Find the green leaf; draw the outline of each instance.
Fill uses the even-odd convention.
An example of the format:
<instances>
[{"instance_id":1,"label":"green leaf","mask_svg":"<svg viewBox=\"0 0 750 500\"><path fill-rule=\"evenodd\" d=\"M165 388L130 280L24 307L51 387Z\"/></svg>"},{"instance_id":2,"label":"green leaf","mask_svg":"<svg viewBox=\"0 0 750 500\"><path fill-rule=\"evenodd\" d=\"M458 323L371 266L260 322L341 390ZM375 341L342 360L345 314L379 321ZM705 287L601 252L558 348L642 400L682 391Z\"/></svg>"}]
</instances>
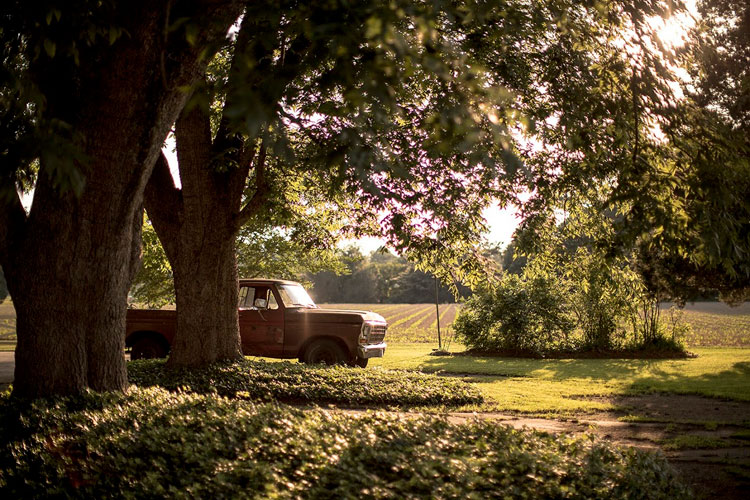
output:
<instances>
[{"instance_id":1,"label":"green leaf","mask_svg":"<svg viewBox=\"0 0 750 500\"><path fill-rule=\"evenodd\" d=\"M370 39L374 38L383 32L383 22L381 18L374 16L371 17L366 20L366 29L365 36Z\"/></svg>"},{"instance_id":2,"label":"green leaf","mask_svg":"<svg viewBox=\"0 0 750 500\"><path fill-rule=\"evenodd\" d=\"M199 30L197 25L193 23L190 23L185 25L185 38L189 45L195 46Z\"/></svg>"},{"instance_id":3,"label":"green leaf","mask_svg":"<svg viewBox=\"0 0 750 500\"><path fill-rule=\"evenodd\" d=\"M56 45L53 41L49 39L45 39L43 43L45 51L50 58L54 58L56 51Z\"/></svg>"}]
</instances>

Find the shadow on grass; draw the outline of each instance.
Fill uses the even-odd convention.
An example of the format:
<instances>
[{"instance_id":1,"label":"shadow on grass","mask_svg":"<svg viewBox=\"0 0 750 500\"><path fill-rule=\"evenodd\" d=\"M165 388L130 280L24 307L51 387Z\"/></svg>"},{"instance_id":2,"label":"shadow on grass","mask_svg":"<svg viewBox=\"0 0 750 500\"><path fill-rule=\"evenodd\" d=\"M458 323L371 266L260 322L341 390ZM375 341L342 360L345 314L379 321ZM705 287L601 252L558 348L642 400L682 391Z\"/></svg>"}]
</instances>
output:
<instances>
[{"instance_id":1,"label":"shadow on grass","mask_svg":"<svg viewBox=\"0 0 750 500\"><path fill-rule=\"evenodd\" d=\"M691 394L746 401L750 401L750 362L737 362L732 364L731 368L711 373L705 373L697 375L683 374L673 371L664 370L658 366L652 368L648 374L644 374L636 378L628 387L628 391L635 394L653 392L670 392L678 394Z\"/></svg>"},{"instance_id":2,"label":"shadow on grass","mask_svg":"<svg viewBox=\"0 0 750 500\"><path fill-rule=\"evenodd\" d=\"M554 360L457 356L453 357L431 357L422 361L419 367L422 371L505 377L526 377L552 381L580 380L594 383L622 385L623 393L640 394L654 392L667 392L679 394L693 394L750 401L750 362L744 361L717 365L707 362L699 366L691 365L695 360L570 359Z\"/></svg>"}]
</instances>

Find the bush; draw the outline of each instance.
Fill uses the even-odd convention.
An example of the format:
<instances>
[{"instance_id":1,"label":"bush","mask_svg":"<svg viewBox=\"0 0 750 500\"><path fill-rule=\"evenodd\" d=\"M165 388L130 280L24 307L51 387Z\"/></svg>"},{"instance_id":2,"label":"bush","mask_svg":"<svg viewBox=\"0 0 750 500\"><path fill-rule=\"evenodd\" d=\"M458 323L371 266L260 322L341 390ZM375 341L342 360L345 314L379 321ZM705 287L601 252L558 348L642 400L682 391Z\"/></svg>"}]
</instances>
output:
<instances>
[{"instance_id":1,"label":"bush","mask_svg":"<svg viewBox=\"0 0 750 500\"><path fill-rule=\"evenodd\" d=\"M478 421L456 426L439 417L407 417L369 412L358 418L320 410L302 411L283 406L227 399L214 394L204 395L133 387L127 395L90 393L82 396L35 401L27 404L0 397L0 415L3 436L0 445L0 490L5 498L37 498L60 497L85 498L119 497L130 498L381 498L689 498L689 493L660 456L629 449L622 449L588 438L557 437Z\"/></svg>"},{"instance_id":2,"label":"bush","mask_svg":"<svg viewBox=\"0 0 750 500\"><path fill-rule=\"evenodd\" d=\"M474 386L457 379L405 371L370 369L365 370L343 366L339 367L311 366L286 362L241 361L215 364L205 369L189 369L167 370L163 360L141 360L128 362L128 374L130 382L143 387L158 386L171 390L179 389L202 393L215 392L223 396L269 401L273 400L294 403L327 403L353 405L382 406L459 406L484 402L482 395Z\"/></svg>"},{"instance_id":3,"label":"bush","mask_svg":"<svg viewBox=\"0 0 750 500\"><path fill-rule=\"evenodd\" d=\"M621 326L631 312L631 304L636 300L638 285L637 277L630 269L607 262L600 257L584 251L579 251L566 274L567 287L570 294L570 308L576 316L578 325L583 335L581 348L588 350L607 350L615 346L616 334L623 331Z\"/></svg>"},{"instance_id":4,"label":"bush","mask_svg":"<svg viewBox=\"0 0 750 500\"><path fill-rule=\"evenodd\" d=\"M551 281L543 278L526 279L507 273L495 288L475 293L462 308L453 325L459 338L471 349L486 352L500 352L537 354L557 349L566 348L573 325L564 307L564 299Z\"/></svg>"},{"instance_id":5,"label":"bush","mask_svg":"<svg viewBox=\"0 0 750 500\"><path fill-rule=\"evenodd\" d=\"M570 278L553 278L540 273L526 273L521 277L505 274L496 288L478 292L462 307L453 325L459 337L470 350L478 353L514 356L619 356L633 357L639 352L648 357L670 357L687 355L681 341L691 328L672 310L665 319L661 314L658 302L647 297L635 297L623 283L627 281L629 273L612 271L611 276L604 267L581 266L575 272L586 276L585 284L571 283ZM628 319L631 327L628 333Z\"/></svg>"}]
</instances>

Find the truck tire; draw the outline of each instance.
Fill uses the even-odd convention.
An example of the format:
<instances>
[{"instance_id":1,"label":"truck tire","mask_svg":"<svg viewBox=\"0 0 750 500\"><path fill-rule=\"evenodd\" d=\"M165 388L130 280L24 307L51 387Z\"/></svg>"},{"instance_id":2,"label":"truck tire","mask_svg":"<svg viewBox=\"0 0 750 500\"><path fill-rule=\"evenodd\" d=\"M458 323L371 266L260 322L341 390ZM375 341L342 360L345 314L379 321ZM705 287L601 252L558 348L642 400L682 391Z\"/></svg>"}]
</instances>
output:
<instances>
[{"instance_id":1,"label":"truck tire","mask_svg":"<svg viewBox=\"0 0 750 500\"><path fill-rule=\"evenodd\" d=\"M142 337L134 343L131 349L131 360L160 358L164 358L167 353L161 342L152 337Z\"/></svg>"},{"instance_id":2,"label":"truck tire","mask_svg":"<svg viewBox=\"0 0 750 500\"><path fill-rule=\"evenodd\" d=\"M303 359L306 364L318 364L323 363L329 366L346 363L348 357L344 351L335 341L324 339L313 341L307 348L304 354Z\"/></svg>"},{"instance_id":3,"label":"truck tire","mask_svg":"<svg viewBox=\"0 0 750 500\"><path fill-rule=\"evenodd\" d=\"M368 358L362 358L358 357L353 360L352 365L358 367L362 368L366 368L368 364L369 360Z\"/></svg>"}]
</instances>

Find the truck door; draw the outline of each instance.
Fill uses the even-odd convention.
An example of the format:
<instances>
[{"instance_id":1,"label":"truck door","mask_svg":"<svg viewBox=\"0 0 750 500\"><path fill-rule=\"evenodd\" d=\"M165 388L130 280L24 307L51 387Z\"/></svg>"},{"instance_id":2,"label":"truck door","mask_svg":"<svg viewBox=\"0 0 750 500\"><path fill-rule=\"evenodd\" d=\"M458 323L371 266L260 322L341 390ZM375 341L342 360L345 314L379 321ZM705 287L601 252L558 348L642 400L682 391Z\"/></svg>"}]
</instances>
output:
<instances>
[{"instance_id":1,"label":"truck door","mask_svg":"<svg viewBox=\"0 0 750 500\"><path fill-rule=\"evenodd\" d=\"M282 307L272 288L266 285L241 286L239 297L239 319L243 353L247 355L253 355L275 357L279 357L283 354L284 334L284 316Z\"/></svg>"}]
</instances>

